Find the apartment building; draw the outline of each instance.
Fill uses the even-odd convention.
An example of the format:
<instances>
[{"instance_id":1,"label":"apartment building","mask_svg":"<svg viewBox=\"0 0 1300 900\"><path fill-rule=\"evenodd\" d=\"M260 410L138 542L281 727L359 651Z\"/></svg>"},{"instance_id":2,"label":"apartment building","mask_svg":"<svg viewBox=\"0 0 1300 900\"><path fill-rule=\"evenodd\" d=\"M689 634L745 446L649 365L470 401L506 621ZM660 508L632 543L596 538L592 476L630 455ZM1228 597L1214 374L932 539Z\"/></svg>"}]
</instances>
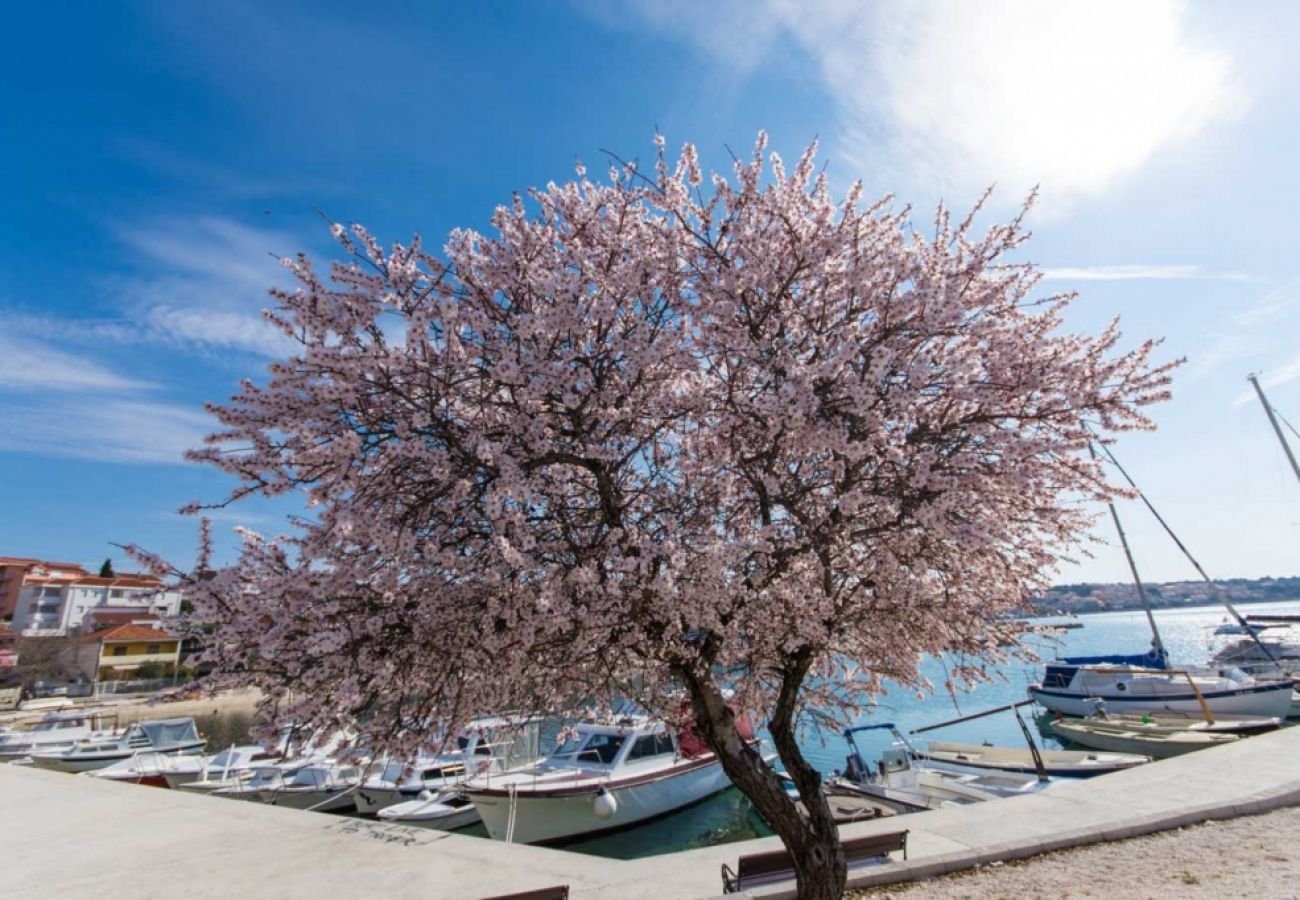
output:
<instances>
[{"instance_id":1,"label":"apartment building","mask_svg":"<svg viewBox=\"0 0 1300 900\"><path fill-rule=\"evenodd\" d=\"M46 574L28 573L19 592L10 628L17 634L25 636L56 636L78 633L98 624L145 622L180 613L181 591L167 589L159 579L145 574L126 574L108 578L60 570Z\"/></svg>"},{"instance_id":2,"label":"apartment building","mask_svg":"<svg viewBox=\"0 0 1300 900\"><path fill-rule=\"evenodd\" d=\"M12 618L17 608L21 591L28 577L44 579L55 578L66 578L88 576L92 574L79 564L67 562L47 561L33 558L6 556L0 555L0 620Z\"/></svg>"}]
</instances>

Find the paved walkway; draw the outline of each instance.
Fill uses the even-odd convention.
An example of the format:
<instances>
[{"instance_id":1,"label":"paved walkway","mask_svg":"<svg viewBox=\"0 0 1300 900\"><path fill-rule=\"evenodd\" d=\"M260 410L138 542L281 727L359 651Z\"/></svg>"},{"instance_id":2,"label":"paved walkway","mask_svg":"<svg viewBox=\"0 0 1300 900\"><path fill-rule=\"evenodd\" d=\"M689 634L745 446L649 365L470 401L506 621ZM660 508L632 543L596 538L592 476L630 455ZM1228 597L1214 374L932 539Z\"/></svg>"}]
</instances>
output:
<instances>
[{"instance_id":1,"label":"paved walkway","mask_svg":"<svg viewBox=\"0 0 1300 900\"><path fill-rule=\"evenodd\" d=\"M568 883L574 898L703 898L720 891L719 867L740 855L780 847L775 837L633 861L608 860L557 850L503 844L475 838L225 800L18 767L0 765L0 821L5 822L0 888L3 897L91 897L128 892L134 897L276 897L361 896L466 898ZM895 862L853 877L852 887L929 877L995 860L1018 859L1046 851L1300 804L1300 728L1293 728L1030 796L848 826L845 837L907 827L911 832L909 862ZM789 896L790 890L773 889L758 896Z\"/></svg>"}]
</instances>

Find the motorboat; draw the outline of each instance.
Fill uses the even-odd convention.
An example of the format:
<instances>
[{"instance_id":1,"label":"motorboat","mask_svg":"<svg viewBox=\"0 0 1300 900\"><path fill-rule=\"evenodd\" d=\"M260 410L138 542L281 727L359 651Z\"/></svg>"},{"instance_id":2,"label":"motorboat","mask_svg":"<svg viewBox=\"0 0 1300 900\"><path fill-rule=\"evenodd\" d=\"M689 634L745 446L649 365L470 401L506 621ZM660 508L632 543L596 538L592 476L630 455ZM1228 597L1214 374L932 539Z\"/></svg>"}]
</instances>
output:
<instances>
[{"instance_id":1,"label":"motorboat","mask_svg":"<svg viewBox=\"0 0 1300 900\"><path fill-rule=\"evenodd\" d=\"M472 800L460 791L452 790L436 793L426 790L414 799L394 804L380 809L377 814L380 819L391 822L417 825L428 828L449 831L470 826L482 821L480 815Z\"/></svg>"},{"instance_id":2,"label":"motorboat","mask_svg":"<svg viewBox=\"0 0 1300 900\"><path fill-rule=\"evenodd\" d=\"M858 791L833 782L823 782L822 789L834 822L839 825L898 815L898 810ZM808 816L807 808L791 778L785 772L777 772L785 785L788 795L803 815Z\"/></svg>"},{"instance_id":3,"label":"motorboat","mask_svg":"<svg viewBox=\"0 0 1300 900\"><path fill-rule=\"evenodd\" d=\"M380 773L366 779L353 796L357 812L364 815L374 815L386 807L418 799L425 792L439 794L457 785L472 775L492 771L499 772L522 764L534 762L540 755L540 719L481 718L473 721L454 741L454 748L438 754L419 757L410 761L389 761Z\"/></svg>"},{"instance_id":4,"label":"motorboat","mask_svg":"<svg viewBox=\"0 0 1300 900\"><path fill-rule=\"evenodd\" d=\"M915 748L915 758L940 769L965 772L1000 771L1027 774L1037 774L1033 750L1021 748L939 741L930 741ZM1062 750L1036 749L1044 771L1049 776L1072 777L1089 777L1134 767L1151 761L1151 757L1139 754Z\"/></svg>"},{"instance_id":5,"label":"motorboat","mask_svg":"<svg viewBox=\"0 0 1300 900\"><path fill-rule=\"evenodd\" d=\"M79 713L48 713L28 729L0 729L0 763L28 756L32 753L65 750L82 740L107 740L120 733L115 715Z\"/></svg>"},{"instance_id":6,"label":"motorboat","mask_svg":"<svg viewBox=\"0 0 1300 900\"><path fill-rule=\"evenodd\" d=\"M68 772L82 772L101 769L144 752L165 753L176 755L198 754L205 748L207 741L198 732L194 719L189 717L138 722L133 723L119 735L80 741L65 749L41 751L31 754L32 763L37 767Z\"/></svg>"},{"instance_id":7,"label":"motorboat","mask_svg":"<svg viewBox=\"0 0 1300 900\"><path fill-rule=\"evenodd\" d=\"M258 745L234 746L213 755L183 755L153 751L139 753L104 768L88 773L94 777L169 788L180 788L192 782L214 782L250 776L253 767L278 759L279 754Z\"/></svg>"},{"instance_id":8,"label":"motorboat","mask_svg":"<svg viewBox=\"0 0 1300 900\"><path fill-rule=\"evenodd\" d=\"M300 809L318 811L332 811L350 809L354 806L352 795L362 781L362 769L355 764L324 761L308 763L293 771L277 766L266 766L258 768L247 782L215 791L214 795Z\"/></svg>"},{"instance_id":9,"label":"motorboat","mask_svg":"<svg viewBox=\"0 0 1300 900\"><path fill-rule=\"evenodd\" d=\"M1236 669L1218 673L1170 669L1162 651L1135 656L1108 656L1067 658L1047 664L1043 682L1029 686L1029 697L1046 709L1069 716L1084 717L1090 714L1093 701L1100 699L1116 713L1173 712L1199 713L1206 706L1218 717L1257 716L1285 718L1290 712L1293 690L1291 680L1260 681Z\"/></svg>"},{"instance_id":10,"label":"motorboat","mask_svg":"<svg viewBox=\"0 0 1300 900\"><path fill-rule=\"evenodd\" d=\"M213 789L206 786L231 780L242 781L250 777L255 768L280 759L280 750L268 750L261 745L244 745L231 747L212 756L199 758L194 766L183 760L173 760L164 767L164 776L169 787L176 789L189 789L200 793Z\"/></svg>"},{"instance_id":11,"label":"motorboat","mask_svg":"<svg viewBox=\"0 0 1300 900\"><path fill-rule=\"evenodd\" d=\"M892 722L850 727L842 733L850 747L844 772L831 779L830 784L837 789L869 797L901 813L941 808L1035 793L1063 779L995 770L973 772L951 771L918 758L916 751ZM894 745L883 751L875 769L865 762L854 736L858 732L889 729L895 740Z\"/></svg>"},{"instance_id":12,"label":"motorboat","mask_svg":"<svg viewBox=\"0 0 1300 900\"><path fill-rule=\"evenodd\" d=\"M1233 743L1242 738L1236 734L1198 730L1175 730L1126 721L1116 722L1095 718L1082 719L1061 719L1052 722L1050 727L1062 739L1076 744L1115 752L1144 753L1158 760L1216 746Z\"/></svg>"},{"instance_id":13,"label":"motorboat","mask_svg":"<svg viewBox=\"0 0 1300 900\"><path fill-rule=\"evenodd\" d=\"M577 724L554 752L534 764L472 777L461 787L477 809L492 839L522 843L553 843L623 828L685 807L722 790L730 784L719 760L695 734L687 729L674 735L663 722L639 714L625 717ZM739 719L743 738L754 741L747 716Z\"/></svg>"}]
</instances>

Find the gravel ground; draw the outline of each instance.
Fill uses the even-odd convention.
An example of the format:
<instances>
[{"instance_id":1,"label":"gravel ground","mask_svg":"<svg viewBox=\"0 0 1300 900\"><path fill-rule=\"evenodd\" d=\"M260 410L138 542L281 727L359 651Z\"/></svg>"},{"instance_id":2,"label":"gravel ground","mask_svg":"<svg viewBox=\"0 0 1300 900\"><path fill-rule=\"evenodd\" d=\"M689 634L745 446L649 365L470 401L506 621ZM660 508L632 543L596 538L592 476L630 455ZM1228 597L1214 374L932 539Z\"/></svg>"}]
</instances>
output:
<instances>
[{"instance_id":1,"label":"gravel ground","mask_svg":"<svg viewBox=\"0 0 1300 900\"><path fill-rule=\"evenodd\" d=\"M1056 852L1021 861L996 864L919 883L879 888L848 895L852 897L943 898L1100 898L1118 900L1133 898L1300 898L1300 806L1262 815L1217 821L1133 839Z\"/></svg>"}]
</instances>

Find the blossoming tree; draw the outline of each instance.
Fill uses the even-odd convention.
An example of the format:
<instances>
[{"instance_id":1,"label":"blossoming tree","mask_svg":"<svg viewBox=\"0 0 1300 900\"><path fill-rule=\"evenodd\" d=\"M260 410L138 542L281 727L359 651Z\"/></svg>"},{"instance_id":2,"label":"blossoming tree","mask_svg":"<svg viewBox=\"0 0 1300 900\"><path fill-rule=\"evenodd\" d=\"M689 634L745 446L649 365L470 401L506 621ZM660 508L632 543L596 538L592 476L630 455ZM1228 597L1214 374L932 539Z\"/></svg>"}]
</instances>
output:
<instances>
[{"instance_id":1,"label":"blossoming tree","mask_svg":"<svg viewBox=\"0 0 1300 900\"><path fill-rule=\"evenodd\" d=\"M1139 408L1165 396L1170 367L1150 364L1151 342L1119 353L1115 326L1094 339L1063 332L1064 296L1033 302L1034 269L1005 258L1024 238L1019 219L979 235L941 210L926 237L886 201L864 205L859 184L838 202L814 167L814 147L789 171L760 138L752 158L705 182L692 147L646 172L618 163L606 183L587 178L534 191L494 214L492 235L457 230L439 255L414 242L385 249L362 228L333 227L348 256L324 276L302 257L286 262L301 284L266 315L299 349L214 412L224 427L192 455L238 478L232 497L303 492L312 513L279 539L246 533L239 561L190 585L216 672L261 683L278 719L356 727L370 742L398 752L415 748L425 727L504 709L569 710L590 699L630 695L664 718L693 725L794 855L801 897L839 897L846 870L820 780L795 741L802 710L836 711L879 693L885 678L917 689L922 655L952 650L986 662L1014 637L1006 618L1089 526L1083 501L1114 492L1084 453L1090 433L1152 427ZM758 711L804 803L802 813L736 726L735 710Z\"/></svg>"}]
</instances>

